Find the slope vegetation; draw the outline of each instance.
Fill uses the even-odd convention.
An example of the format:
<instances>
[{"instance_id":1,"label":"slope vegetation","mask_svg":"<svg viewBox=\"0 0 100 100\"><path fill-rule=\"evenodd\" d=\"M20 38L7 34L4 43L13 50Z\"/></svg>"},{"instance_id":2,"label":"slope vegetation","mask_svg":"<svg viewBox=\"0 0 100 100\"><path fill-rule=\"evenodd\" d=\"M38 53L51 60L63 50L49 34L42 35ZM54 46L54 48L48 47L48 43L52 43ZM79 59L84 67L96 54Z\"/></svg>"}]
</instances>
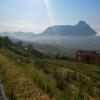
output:
<instances>
[{"instance_id":1,"label":"slope vegetation","mask_svg":"<svg viewBox=\"0 0 100 100\"><path fill-rule=\"evenodd\" d=\"M39 52L38 52L32 48L26 49L24 47L17 44L13 44L8 38L0 38L0 80L1 78L4 82L4 86L6 95L8 99L9 100L100 100L100 67L86 64L80 64L73 62L65 60L58 60L55 58L51 58L44 55Z\"/></svg>"}]
</instances>

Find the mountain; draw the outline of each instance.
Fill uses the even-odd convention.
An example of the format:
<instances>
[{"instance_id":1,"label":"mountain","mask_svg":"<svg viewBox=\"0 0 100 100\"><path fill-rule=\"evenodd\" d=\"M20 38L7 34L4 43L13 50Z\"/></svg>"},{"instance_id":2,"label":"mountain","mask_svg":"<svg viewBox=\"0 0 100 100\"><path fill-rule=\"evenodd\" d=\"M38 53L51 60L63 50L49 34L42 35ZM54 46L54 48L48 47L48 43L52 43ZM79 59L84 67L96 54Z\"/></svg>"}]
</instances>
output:
<instances>
[{"instance_id":1,"label":"mountain","mask_svg":"<svg viewBox=\"0 0 100 100\"><path fill-rule=\"evenodd\" d=\"M44 36L55 36L53 35L62 36L95 36L96 34L96 33L85 21L81 21L76 25L57 25L48 27L48 28L39 35Z\"/></svg>"},{"instance_id":2,"label":"mountain","mask_svg":"<svg viewBox=\"0 0 100 100\"><path fill-rule=\"evenodd\" d=\"M22 31L14 32L2 32L1 31L0 36L7 36L13 39L23 40L25 41L29 41L33 42L34 40L38 40L42 38L40 37L44 38L52 36L54 37L55 36L61 36L59 37L63 36L61 37L65 36L63 37L68 36L73 37L88 36L96 36L96 34L95 30L93 30L85 21L81 21L76 25L57 25L48 27L46 30L41 33L37 35L33 34L35 33L29 32L20 32Z\"/></svg>"},{"instance_id":3,"label":"mountain","mask_svg":"<svg viewBox=\"0 0 100 100\"><path fill-rule=\"evenodd\" d=\"M23 41L26 45L29 44L33 44L36 50L37 50L41 52L47 54L51 54L49 55L53 54L53 55L58 53L59 51L59 53L64 55L65 53L66 55L66 52L74 49L75 50L79 49L92 50L100 50L100 36L96 36L96 32L85 22L84 21L80 21L77 25L59 25L48 27L45 31L40 34L36 35L33 33L29 32L25 33L27 32L20 32L22 31L16 32L4 32L0 33L0 36L5 37L3 36L7 36L15 42L19 40Z\"/></svg>"}]
</instances>

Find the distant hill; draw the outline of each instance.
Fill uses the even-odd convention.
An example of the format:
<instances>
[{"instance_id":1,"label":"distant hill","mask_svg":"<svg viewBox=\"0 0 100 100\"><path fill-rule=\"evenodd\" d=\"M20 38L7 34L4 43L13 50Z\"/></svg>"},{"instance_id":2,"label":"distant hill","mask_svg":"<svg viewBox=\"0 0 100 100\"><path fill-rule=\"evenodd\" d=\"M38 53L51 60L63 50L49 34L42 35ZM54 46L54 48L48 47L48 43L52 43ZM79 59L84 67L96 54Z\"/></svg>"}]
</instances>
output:
<instances>
[{"instance_id":1,"label":"distant hill","mask_svg":"<svg viewBox=\"0 0 100 100\"><path fill-rule=\"evenodd\" d=\"M81 21L76 25L57 25L48 27L48 28L39 35L44 36L46 35L47 36L57 35L58 36L92 36L96 35L96 33L85 21Z\"/></svg>"},{"instance_id":2,"label":"distant hill","mask_svg":"<svg viewBox=\"0 0 100 100\"><path fill-rule=\"evenodd\" d=\"M2 32L1 31L0 36L4 37L7 36L12 39L22 40L29 41L30 40L31 42L35 34L31 32L25 32L19 31L17 32Z\"/></svg>"}]
</instances>

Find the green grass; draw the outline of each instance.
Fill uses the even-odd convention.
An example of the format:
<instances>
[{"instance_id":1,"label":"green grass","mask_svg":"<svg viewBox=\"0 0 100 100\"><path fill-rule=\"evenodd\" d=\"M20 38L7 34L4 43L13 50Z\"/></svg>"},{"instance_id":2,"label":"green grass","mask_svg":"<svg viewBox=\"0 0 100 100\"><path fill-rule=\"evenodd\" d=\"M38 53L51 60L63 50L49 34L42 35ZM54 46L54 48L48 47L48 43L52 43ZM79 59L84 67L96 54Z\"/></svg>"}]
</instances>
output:
<instances>
[{"instance_id":1,"label":"green grass","mask_svg":"<svg viewBox=\"0 0 100 100\"><path fill-rule=\"evenodd\" d=\"M52 58L54 59L47 59L47 56L43 55L35 50L32 50L31 52L24 49L23 47L14 45L9 45L8 43L9 47L0 47L0 78L4 80L5 83L4 83L6 94L9 100L100 100L100 66L89 65L87 64L83 64L65 60L59 60Z\"/></svg>"}]
</instances>

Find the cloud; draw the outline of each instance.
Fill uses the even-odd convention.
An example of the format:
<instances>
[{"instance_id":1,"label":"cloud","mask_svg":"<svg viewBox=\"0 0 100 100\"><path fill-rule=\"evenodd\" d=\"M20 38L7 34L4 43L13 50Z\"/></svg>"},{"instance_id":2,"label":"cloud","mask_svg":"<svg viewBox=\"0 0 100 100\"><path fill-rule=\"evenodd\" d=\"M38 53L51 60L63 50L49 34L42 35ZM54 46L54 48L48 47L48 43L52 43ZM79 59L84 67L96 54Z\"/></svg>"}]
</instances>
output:
<instances>
[{"instance_id":1,"label":"cloud","mask_svg":"<svg viewBox=\"0 0 100 100\"><path fill-rule=\"evenodd\" d=\"M2 32L7 31L11 31L12 32L17 31L30 32L35 32L36 34L41 32L48 26L46 25L42 25L36 24L26 21L21 21L19 22L9 22L3 23L5 22L1 23L0 24L0 31Z\"/></svg>"},{"instance_id":2,"label":"cloud","mask_svg":"<svg viewBox=\"0 0 100 100\"><path fill-rule=\"evenodd\" d=\"M97 32L97 36L100 36L100 28L95 28L96 32Z\"/></svg>"}]
</instances>

